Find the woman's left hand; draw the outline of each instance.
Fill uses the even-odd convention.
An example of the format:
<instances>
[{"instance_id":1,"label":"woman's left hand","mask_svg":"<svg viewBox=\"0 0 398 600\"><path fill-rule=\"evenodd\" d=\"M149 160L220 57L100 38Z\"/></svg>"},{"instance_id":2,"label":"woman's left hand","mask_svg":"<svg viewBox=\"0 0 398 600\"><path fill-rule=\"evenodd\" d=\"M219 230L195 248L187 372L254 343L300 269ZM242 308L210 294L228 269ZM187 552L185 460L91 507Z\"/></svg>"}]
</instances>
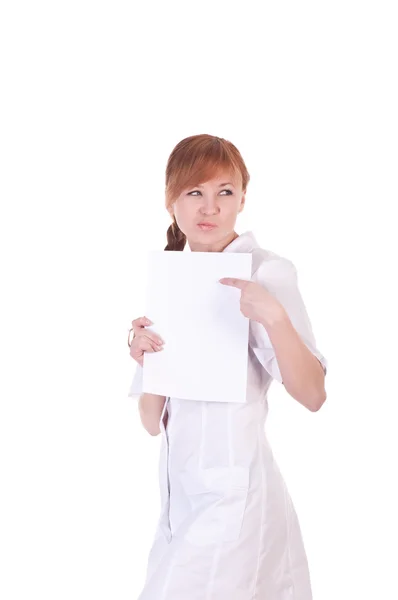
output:
<instances>
[{"instance_id":1,"label":"woman's left hand","mask_svg":"<svg viewBox=\"0 0 398 600\"><path fill-rule=\"evenodd\" d=\"M283 318L286 313L280 302L260 284L250 281L233 278L223 278L218 281L224 285L232 286L241 290L240 308L243 315L248 318L264 325L264 327L271 325L277 320Z\"/></svg>"}]
</instances>

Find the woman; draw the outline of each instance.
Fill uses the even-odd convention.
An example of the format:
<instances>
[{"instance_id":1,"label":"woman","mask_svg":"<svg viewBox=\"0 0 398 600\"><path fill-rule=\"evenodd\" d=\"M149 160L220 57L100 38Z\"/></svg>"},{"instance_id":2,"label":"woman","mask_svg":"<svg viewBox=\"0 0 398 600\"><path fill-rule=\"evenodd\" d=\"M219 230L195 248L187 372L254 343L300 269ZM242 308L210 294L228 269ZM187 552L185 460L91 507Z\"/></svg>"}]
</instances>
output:
<instances>
[{"instance_id":1,"label":"woman","mask_svg":"<svg viewBox=\"0 0 398 600\"><path fill-rule=\"evenodd\" d=\"M283 383L290 395L311 411L317 411L326 399L324 383L327 362L316 347L311 325L298 287L296 269L291 261L259 247L251 231L239 236L235 231L236 216L243 210L249 175L239 151L230 141L208 135L197 135L182 140L174 149L169 158L166 171L166 206L173 220L168 232L166 250L252 253L252 281L225 279L220 283L241 289L241 311L249 319L248 372L247 398L245 403L192 401L141 393L143 354L162 350L163 340L155 333L145 328L153 323L145 317L133 321L130 355L139 363L129 395L139 395L140 417L145 428L152 435L162 434L160 473L161 513L149 558L145 586L138 600L312 600L311 587L306 554L295 509L266 437L264 427L267 414L267 392L273 378Z\"/></svg>"}]
</instances>

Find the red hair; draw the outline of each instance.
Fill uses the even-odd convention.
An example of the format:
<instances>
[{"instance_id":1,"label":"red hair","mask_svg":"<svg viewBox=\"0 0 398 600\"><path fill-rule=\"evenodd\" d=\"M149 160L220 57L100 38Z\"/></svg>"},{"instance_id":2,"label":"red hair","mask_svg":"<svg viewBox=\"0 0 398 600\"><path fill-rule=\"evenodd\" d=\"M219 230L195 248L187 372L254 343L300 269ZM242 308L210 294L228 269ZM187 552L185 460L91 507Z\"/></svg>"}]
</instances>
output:
<instances>
[{"instance_id":1,"label":"red hair","mask_svg":"<svg viewBox=\"0 0 398 600\"><path fill-rule=\"evenodd\" d=\"M222 170L229 170L233 176L239 175L242 183L242 189L245 194L250 178L248 171L241 155L237 148L229 141L222 138L205 134L201 134L184 138L176 145L169 157L166 168L166 208L170 207L184 190L210 180ZM174 218L172 223L167 232L167 245L164 250L183 250L186 243L186 236L179 228Z\"/></svg>"}]
</instances>

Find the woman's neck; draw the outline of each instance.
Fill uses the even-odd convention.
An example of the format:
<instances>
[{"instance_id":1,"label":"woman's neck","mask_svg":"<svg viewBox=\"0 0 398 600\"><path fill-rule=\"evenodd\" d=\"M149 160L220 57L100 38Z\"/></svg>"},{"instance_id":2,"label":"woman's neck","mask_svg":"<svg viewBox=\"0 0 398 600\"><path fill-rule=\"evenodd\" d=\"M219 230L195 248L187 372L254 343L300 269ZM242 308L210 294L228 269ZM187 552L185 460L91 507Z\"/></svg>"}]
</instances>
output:
<instances>
[{"instance_id":1,"label":"woman's neck","mask_svg":"<svg viewBox=\"0 0 398 600\"><path fill-rule=\"evenodd\" d=\"M190 243L188 239L189 246L192 252L221 252L234 240L240 235L234 231L224 238L213 244L206 244L206 245L195 242Z\"/></svg>"}]
</instances>

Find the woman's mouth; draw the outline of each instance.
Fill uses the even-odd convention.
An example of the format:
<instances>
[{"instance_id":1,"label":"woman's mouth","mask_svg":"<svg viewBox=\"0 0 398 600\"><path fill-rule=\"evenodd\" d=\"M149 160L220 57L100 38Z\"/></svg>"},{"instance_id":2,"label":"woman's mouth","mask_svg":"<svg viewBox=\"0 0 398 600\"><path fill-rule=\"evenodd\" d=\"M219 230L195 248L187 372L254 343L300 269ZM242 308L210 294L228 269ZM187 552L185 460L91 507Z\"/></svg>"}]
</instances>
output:
<instances>
[{"instance_id":1,"label":"woman's mouth","mask_svg":"<svg viewBox=\"0 0 398 600\"><path fill-rule=\"evenodd\" d=\"M202 231L209 231L213 230L218 227L217 226L216 224L208 222L201 222L203 223L199 223L198 226Z\"/></svg>"}]
</instances>

